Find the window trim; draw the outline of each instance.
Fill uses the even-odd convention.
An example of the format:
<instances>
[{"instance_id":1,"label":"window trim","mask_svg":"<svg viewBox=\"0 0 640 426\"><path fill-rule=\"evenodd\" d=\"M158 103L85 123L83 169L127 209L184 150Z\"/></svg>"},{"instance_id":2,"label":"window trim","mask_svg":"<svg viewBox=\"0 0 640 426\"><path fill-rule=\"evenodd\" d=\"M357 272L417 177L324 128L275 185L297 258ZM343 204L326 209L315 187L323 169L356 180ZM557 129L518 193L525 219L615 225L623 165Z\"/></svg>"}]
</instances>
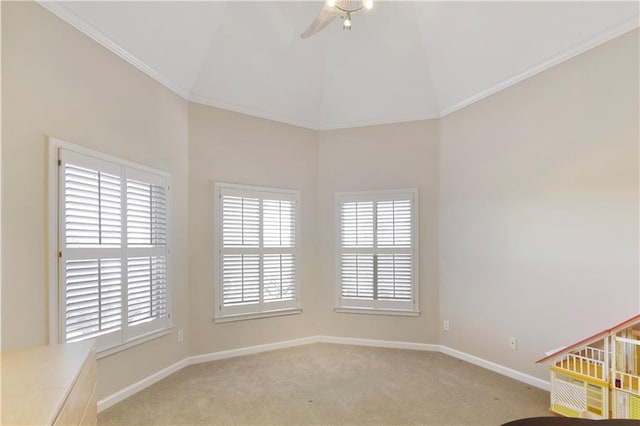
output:
<instances>
[{"instance_id":1,"label":"window trim","mask_svg":"<svg viewBox=\"0 0 640 426\"><path fill-rule=\"evenodd\" d=\"M301 195L299 190L230 183L213 181L213 190L214 198L213 202L214 252L213 266L214 270L214 322L218 323L265 318L277 316L289 315L302 313L301 257L302 256L301 243ZM222 260L221 252L222 226L222 204L221 199L223 190L234 192L247 196L252 194L262 196L270 194L293 199L296 205L295 230L295 246L293 251L295 255L295 285L296 299L293 306L282 306L282 302L274 302L274 309L262 310L248 310L244 312L232 313L223 313L221 294L222 290L221 264Z\"/></svg>"},{"instance_id":2,"label":"window trim","mask_svg":"<svg viewBox=\"0 0 640 426\"><path fill-rule=\"evenodd\" d=\"M64 303L61 299L63 294L59 289L60 284L59 257L59 228L61 219L59 205L60 196L59 191L59 153L60 149L114 163L127 168L159 176L166 180L168 194L166 209L167 232L166 241L167 259L166 263L167 285L167 319L164 327L151 330L132 336L122 332L122 339L117 343L98 349L97 354L99 358L110 355L168 334L173 330L173 305L172 301L173 291L172 218L171 174L115 156L68 142L48 135L48 193L48 240L47 244L48 252L48 303L49 333L48 340L49 344L65 343L61 341L63 335L61 331L60 310Z\"/></svg>"},{"instance_id":3,"label":"window trim","mask_svg":"<svg viewBox=\"0 0 640 426\"><path fill-rule=\"evenodd\" d=\"M419 265L420 261L419 240L419 192L417 188L409 188L407 189L363 191L343 192L336 192L334 200L334 257L335 302L334 313L360 314L389 315L394 316L420 316L419 301ZM406 200L409 195L412 199L412 287L412 302L406 303L411 305L410 310L398 306L398 302L388 301L359 301L352 299L346 303L342 303L341 260L341 203L345 202Z\"/></svg>"}]
</instances>

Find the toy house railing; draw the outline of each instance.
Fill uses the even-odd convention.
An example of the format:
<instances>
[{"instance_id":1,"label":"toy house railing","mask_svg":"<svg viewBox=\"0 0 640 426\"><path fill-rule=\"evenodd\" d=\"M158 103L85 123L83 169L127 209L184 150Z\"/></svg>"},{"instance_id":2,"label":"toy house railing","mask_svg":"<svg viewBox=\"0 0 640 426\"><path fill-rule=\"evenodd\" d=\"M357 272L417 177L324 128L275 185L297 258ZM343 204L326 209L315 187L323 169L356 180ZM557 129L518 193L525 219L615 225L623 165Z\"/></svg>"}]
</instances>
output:
<instances>
[{"instance_id":1,"label":"toy house railing","mask_svg":"<svg viewBox=\"0 0 640 426\"><path fill-rule=\"evenodd\" d=\"M585 347L576 354L578 355L587 358L599 361L604 363L606 356L605 350L591 347Z\"/></svg>"},{"instance_id":2,"label":"toy house railing","mask_svg":"<svg viewBox=\"0 0 640 426\"><path fill-rule=\"evenodd\" d=\"M556 367L585 376L605 381L606 368L605 367L605 361L606 355L604 350L590 347L587 347L575 353L568 353L555 364Z\"/></svg>"},{"instance_id":3,"label":"toy house railing","mask_svg":"<svg viewBox=\"0 0 640 426\"><path fill-rule=\"evenodd\" d=\"M615 376L613 382L614 388L621 389L628 392L640 395L640 377L631 374L618 371L613 372Z\"/></svg>"},{"instance_id":4,"label":"toy house railing","mask_svg":"<svg viewBox=\"0 0 640 426\"><path fill-rule=\"evenodd\" d=\"M550 361L551 379L551 401L550 410L557 414L568 417L598 419L625 419L640 420L640 315L636 315L628 320L569 346L552 350L538 362Z\"/></svg>"}]
</instances>

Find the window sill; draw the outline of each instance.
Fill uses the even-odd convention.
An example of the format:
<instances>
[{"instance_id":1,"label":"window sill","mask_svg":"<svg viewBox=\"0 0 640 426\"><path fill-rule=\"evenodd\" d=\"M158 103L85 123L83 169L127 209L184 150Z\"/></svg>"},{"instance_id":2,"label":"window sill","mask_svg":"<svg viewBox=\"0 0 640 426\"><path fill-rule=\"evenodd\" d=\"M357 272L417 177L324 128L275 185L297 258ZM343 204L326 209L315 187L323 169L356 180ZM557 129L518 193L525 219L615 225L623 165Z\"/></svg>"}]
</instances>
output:
<instances>
[{"instance_id":1,"label":"window sill","mask_svg":"<svg viewBox=\"0 0 640 426\"><path fill-rule=\"evenodd\" d=\"M257 319L279 316L289 315L293 315L302 313L302 308L286 308L288 309L275 310L258 313L232 314L218 317L214 318L214 323L223 323L237 321Z\"/></svg>"},{"instance_id":2,"label":"window sill","mask_svg":"<svg viewBox=\"0 0 640 426\"><path fill-rule=\"evenodd\" d=\"M420 311L414 311L394 309L367 308L355 307L337 307L333 309L337 313L360 314L386 315L393 316L407 316L416 317L420 315Z\"/></svg>"},{"instance_id":3,"label":"window sill","mask_svg":"<svg viewBox=\"0 0 640 426\"><path fill-rule=\"evenodd\" d=\"M117 353L136 346L161 337L171 334L173 326L168 328L151 332L144 335L133 338L127 342L110 347L99 350L96 355L98 359L104 358Z\"/></svg>"}]
</instances>

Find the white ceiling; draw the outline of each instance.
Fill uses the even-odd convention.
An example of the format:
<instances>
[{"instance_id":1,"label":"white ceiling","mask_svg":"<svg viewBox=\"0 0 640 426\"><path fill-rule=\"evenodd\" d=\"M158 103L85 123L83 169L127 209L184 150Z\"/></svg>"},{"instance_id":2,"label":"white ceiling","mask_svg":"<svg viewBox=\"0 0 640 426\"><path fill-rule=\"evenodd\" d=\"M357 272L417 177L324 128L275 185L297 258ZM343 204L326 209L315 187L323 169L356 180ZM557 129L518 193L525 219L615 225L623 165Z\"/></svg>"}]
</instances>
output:
<instances>
[{"instance_id":1,"label":"white ceiling","mask_svg":"<svg viewBox=\"0 0 640 426\"><path fill-rule=\"evenodd\" d=\"M354 16L352 31L344 31L338 18L321 32L306 40L299 37L322 7L322 2L219 1L212 2L41 2L44 6L188 100L314 129L327 129L405 121L443 116L634 28L638 27L640 2L423 2L376 1L373 9Z\"/></svg>"}]
</instances>

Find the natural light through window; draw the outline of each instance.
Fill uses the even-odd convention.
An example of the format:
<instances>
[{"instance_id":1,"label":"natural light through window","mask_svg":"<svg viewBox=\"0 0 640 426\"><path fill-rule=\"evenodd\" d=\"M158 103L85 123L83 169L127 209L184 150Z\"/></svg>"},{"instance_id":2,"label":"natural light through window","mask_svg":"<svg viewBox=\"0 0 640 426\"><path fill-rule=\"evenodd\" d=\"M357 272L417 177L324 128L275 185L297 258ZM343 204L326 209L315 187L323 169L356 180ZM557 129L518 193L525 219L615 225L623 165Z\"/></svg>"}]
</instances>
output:
<instances>
[{"instance_id":1,"label":"natural light through window","mask_svg":"<svg viewBox=\"0 0 640 426\"><path fill-rule=\"evenodd\" d=\"M169 176L165 173L59 141L53 140L52 145L58 159L57 193L58 205L58 273L56 291L58 302L58 342L72 342L96 338L98 351L116 348L139 338L169 329L170 323L168 266L169 262L168 235Z\"/></svg>"},{"instance_id":2,"label":"natural light through window","mask_svg":"<svg viewBox=\"0 0 640 426\"><path fill-rule=\"evenodd\" d=\"M381 313L418 314L417 293L417 214L417 190L393 191L342 193L336 195L337 236L338 246L336 262L337 266L337 311L347 311L362 312L374 310Z\"/></svg>"},{"instance_id":3,"label":"natural light through window","mask_svg":"<svg viewBox=\"0 0 640 426\"><path fill-rule=\"evenodd\" d=\"M238 319L247 317L300 312L299 290L298 251L297 242L299 193L295 191L216 183L216 192L218 223L218 253L217 318Z\"/></svg>"}]
</instances>

